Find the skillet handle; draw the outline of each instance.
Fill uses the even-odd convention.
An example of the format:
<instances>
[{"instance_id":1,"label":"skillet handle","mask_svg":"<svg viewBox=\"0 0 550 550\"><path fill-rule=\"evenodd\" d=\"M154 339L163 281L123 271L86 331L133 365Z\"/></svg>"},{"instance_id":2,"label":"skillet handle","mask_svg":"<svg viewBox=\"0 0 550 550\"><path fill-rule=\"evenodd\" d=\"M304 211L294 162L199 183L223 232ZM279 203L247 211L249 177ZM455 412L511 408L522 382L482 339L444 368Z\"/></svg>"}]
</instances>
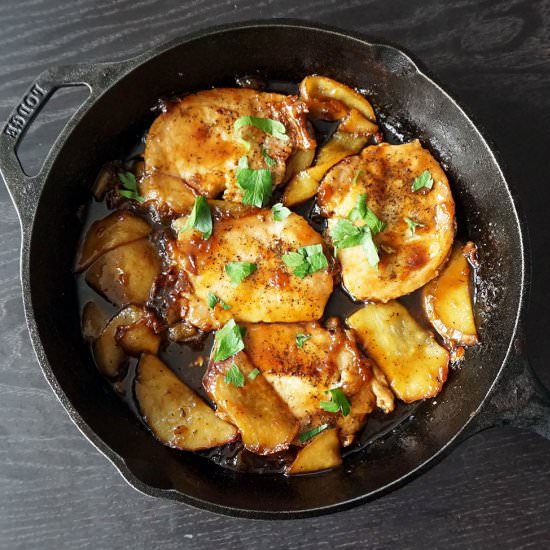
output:
<instances>
[{"instance_id":1,"label":"skillet handle","mask_svg":"<svg viewBox=\"0 0 550 550\"><path fill-rule=\"evenodd\" d=\"M462 436L465 439L485 429L493 427L507 425L532 431L550 440L550 392L542 383L532 369L523 351L523 337L516 337L513 351L502 373L482 408L469 424Z\"/></svg>"},{"instance_id":2,"label":"skillet handle","mask_svg":"<svg viewBox=\"0 0 550 550\"><path fill-rule=\"evenodd\" d=\"M30 229L36 207L46 175L51 167L57 146L63 142L68 134L82 117L89 107L113 81L113 76L119 73L119 64L100 64L95 66L83 65L61 66L44 71L35 81L12 112L0 133L0 172L19 215L23 231ZM65 126L50 149L38 174L31 177L25 173L17 156L17 147L37 115L43 108L56 90L74 86L86 86L91 93L74 113Z\"/></svg>"}]
</instances>

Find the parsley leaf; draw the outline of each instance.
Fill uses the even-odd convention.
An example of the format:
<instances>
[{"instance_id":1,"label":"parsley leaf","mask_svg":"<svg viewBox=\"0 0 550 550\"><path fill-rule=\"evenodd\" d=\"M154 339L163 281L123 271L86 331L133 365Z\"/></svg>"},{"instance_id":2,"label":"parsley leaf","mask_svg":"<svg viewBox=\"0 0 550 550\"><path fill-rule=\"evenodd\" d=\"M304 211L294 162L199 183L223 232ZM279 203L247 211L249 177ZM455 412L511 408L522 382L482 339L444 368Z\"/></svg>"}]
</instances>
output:
<instances>
[{"instance_id":1,"label":"parsley leaf","mask_svg":"<svg viewBox=\"0 0 550 550\"><path fill-rule=\"evenodd\" d=\"M225 302L220 298L214 294L210 292L208 292L207 299L208 306L213 310L218 303L222 306L224 310L228 310L231 309L231 306Z\"/></svg>"},{"instance_id":2,"label":"parsley leaf","mask_svg":"<svg viewBox=\"0 0 550 550\"><path fill-rule=\"evenodd\" d=\"M367 215L365 220L366 224L374 235L382 231L386 228L386 223L381 221L371 209L367 207Z\"/></svg>"},{"instance_id":3,"label":"parsley leaf","mask_svg":"<svg viewBox=\"0 0 550 550\"><path fill-rule=\"evenodd\" d=\"M323 424L321 425L316 427L306 432L304 432L298 435L298 439L302 444L308 441L314 437L328 428L330 426L327 424Z\"/></svg>"},{"instance_id":4,"label":"parsley leaf","mask_svg":"<svg viewBox=\"0 0 550 550\"><path fill-rule=\"evenodd\" d=\"M203 239L208 240L212 234L213 225L211 213L206 198L202 196L197 196L193 208L185 224L181 230L182 233L192 228L196 229L202 233Z\"/></svg>"},{"instance_id":5,"label":"parsley leaf","mask_svg":"<svg viewBox=\"0 0 550 550\"><path fill-rule=\"evenodd\" d=\"M379 259L378 251L373 239L373 233L367 225L360 227L354 225L348 220L338 220L329 232L335 248L348 248L362 245L366 253L369 264L373 267L378 267Z\"/></svg>"},{"instance_id":6,"label":"parsley leaf","mask_svg":"<svg viewBox=\"0 0 550 550\"><path fill-rule=\"evenodd\" d=\"M239 388L244 386L245 382L245 379L243 374L235 363L233 363L227 372L224 378L225 383L228 384L232 383L235 386Z\"/></svg>"},{"instance_id":7,"label":"parsley leaf","mask_svg":"<svg viewBox=\"0 0 550 550\"><path fill-rule=\"evenodd\" d=\"M332 239L335 248L347 248L357 246L361 244L363 233L362 228L354 225L351 221L341 219L330 229L329 234Z\"/></svg>"},{"instance_id":8,"label":"parsley leaf","mask_svg":"<svg viewBox=\"0 0 550 550\"><path fill-rule=\"evenodd\" d=\"M302 333L297 333L295 337L295 341L296 345L299 349L302 349L305 342L311 338L311 335Z\"/></svg>"},{"instance_id":9,"label":"parsley leaf","mask_svg":"<svg viewBox=\"0 0 550 550\"><path fill-rule=\"evenodd\" d=\"M350 401L340 388L332 388L324 392L331 395L331 401L320 401L320 405L322 409L328 412L337 412L341 410L343 417L349 415L351 407Z\"/></svg>"},{"instance_id":10,"label":"parsley leaf","mask_svg":"<svg viewBox=\"0 0 550 550\"><path fill-rule=\"evenodd\" d=\"M122 185L123 189L118 189L118 193L122 196L131 200L135 200L139 202L143 202L145 201L144 197L140 196L137 187L137 182L134 174L130 172L119 172L118 177Z\"/></svg>"},{"instance_id":11,"label":"parsley leaf","mask_svg":"<svg viewBox=\"0 0 550 550\"><path fill-rule=\"evenodd\" d=\"M314 273L328 267L328 260L324 254L323 249L321 244L316 244L318 245L313 245L302 247L297 252L304 251L306 260L308 262L310 267L309 270L310 273Z\"/></svg>"},{"instance_id":12,"label":"parsley leaf","mask_svg":"<svg viewBox=\"0 0 550 550\"><path fill-rule=\"evenodd\" d=\"M245 262L228 262L225 266L225 272L230 278L232 285L236 286L253 273L257 270L257 265L253 263Z\"/></svg>"},{"instance_id":13,"label":"parsley leaf","mask_svg":"<svg viewBox=\"0 0 550 550\"><path fill-rule=\"evenodd\" d=\"M363 236L361 242L362 246L365 251L367 256L367 260L371 266L377 268L379 261L379 256L377 247L373 239L373 234L367 226L363 226Z\"/></svg>"},{"instance_id":14,"label":"parsley leaf","mask_svg":"<svg viewBox=\"0 0 550 550\"><path fill-rule=\"evenodd\" d=\"M244 192L242 203L260 207L266 205L269 201L272 191L272 175L269 169L259 169L257 170L249 168L247 159L244 155L239 161L236 173L236 180L237 184Z\"/></svg>"},{"instance_id":15,"label":"parsley leaf","mask_svg":"<svg viewBox=\"0 0 550 550\"><path fill-rule=\"evenodd\" d=\"M356 205L348 214L348 219L352 221L365 220L367 215L366 194L362 193L364 194L360 194Z\"/></svg>"},{"instance_id":16,"label":"parsley leaf","mask_svg":"<svg viewBox=\"0 0 550 550\"><path fill-rule=\"evenodd\" d=\"M298 252L290 252L283 255L282 260L288 268L290 268L293 273L300 278L304 278L309 272L310 267L304 256Z\"/></svg>"},{"instance_id":17,"label":"parsley leaf","mask_svg":"<svg viewBox=\"0 0 550 550\"><path fill-rule=\"evenodd\" d=\"M424 170L421 174L414 179L412 183L412 191L415 192L425 187L429 190L431 190L433 186L433 179L431 174L428 170Z\"/></svg>"},{"instance_id":18,"label":"parsley leaf","mask_svg":"<svg viewBox=\"0 0 550 550\"><path fill-rule=\"evenodd\" d=\"M374 235L384 230L386 226L366 204L366 194L359 194L357 205L349 212L348 217L351 221L363 220Z\"/></svg>"},{"instance_id":19,"label":"parsley leaf","mask_svg":"<svg viewBox=\"0 0 550 550\"><path fill-rule=\"evenodd\" d=\"M302 246L295 252L290 252L283 255L282 260L288 268L290 268L295 275L301 278L325 268L328 267L328 261L325 255L321 244Z\"/></svg>"},{"instance_id":20,"label":"parsley leaf","mask_svg":"<svg viewBox=\"0 0 550 550\"><path fill-rule=\"evenodd\" d=\"M274 159L268 154L266 149L264 148L262 148L261 152L264 159L264 160L268 166L272 168L275 167L276 163Z\"/></svg>"},{"instance_id":21,"label":"parsley leaf","mask_svg":"<svg viewBox=\"0 0 550 550\"><path fill-rule=\"evenodd\" d=\"M273 205L272 210L273 216L275 221L282 221L288 217L290 215L291 211L281 203L277 203Z\"/></svg>"},{"instance_id":22,"label":"parsley leaf","mask_svg":"<svg viewBox=\"0 0 550 550\"><path fill-rule=\"evenodd\" d=\"M271 135L286 142L289 138L286 134L286 128L282 123L272 119L252 116L241 116L234 122L234 131L236 131L240 128L247 125L252 125L266 133Z\"/></svg>"},{"instance_id":23,"label":"parsley leaf","mask_svg":"<svg viewBox=\"0 0 550 550\"><path fill-rule=\"evenodd\" d=\"M256 368L248 374L248 378L253 381L260 373L259 369Z\"/></svg>"},{"instance_id":24,"label":"parsley leaf","mask_svg":"<svg viewBox=\"0 0 550 550\"><path fill-rule=\"evenodd\" d=\"M220 329L215 333L214 342L214 348L213 361L222 361L234 355L244 349L243 331L232 318Z\"/></svg>"},{"instance_id":25,"label":"parsley leaf","mask_svg":"<svg viewBox=\"0 0 550 550\"><path fill-rule=\"evenodd\" d=\"M416 227L424 227L424 224L423 224L412 219L408 217L405 217L404 220L407 224L408 228L409 228L411 237L415 236L415 231Z\"/></svg>"}]
</instances>

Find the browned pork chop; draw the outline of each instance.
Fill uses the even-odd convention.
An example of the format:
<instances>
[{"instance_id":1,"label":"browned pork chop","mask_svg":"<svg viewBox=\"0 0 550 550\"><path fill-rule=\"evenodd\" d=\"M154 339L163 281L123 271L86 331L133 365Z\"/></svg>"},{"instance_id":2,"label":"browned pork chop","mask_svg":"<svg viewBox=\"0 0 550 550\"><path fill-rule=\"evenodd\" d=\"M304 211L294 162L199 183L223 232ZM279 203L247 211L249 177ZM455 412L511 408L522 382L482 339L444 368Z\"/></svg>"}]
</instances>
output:
<instances>
[{"instance_id":1,"label":"browned pork chop","mask_svg":"<svg viewBox=\"0 0 550 550\"><path fill-rule=\"evenodd\" d=\"M158 172L179 178L197 194L213 198L225 191L224 199L241 201L243 191L237 186L235 173L240 158L246 155L251 169L271 169L274 188L284 182L287 162L296 150L314 150L316 143L307 130L305 115L305 105L295 97L246 89L219 88L194 93L168 105L165 112L158 116L149 130L145 153L145 173ZM243 115L275 120L285 125L287 140L269 134L252 125L247 125L235 130L235 122ZM266 163L266 154L274 161L273 167Z\"/></svg>"},{"instance_id":2,"label":"browned pork chop","mask_svg":"<svg viewBox=\"0 0 550 550\"><path fill-rule=\"evenodd\" d=\"M180 231L183 220L174 223L178 233L178 240L171 243L168 247L172 269L178 271L185 284L176 285L177 300L180 305L180 317L189 324L205 331L216 329L232 317L238 322L291 322L317 320L322 317L326 303L333 289L333 276L331 268L330 254L326 252L328 266L302 278L296 275L283 261L283 255L309 245L323 245L323 239L300 215L292 213L282 221L275 221L272 210L248 208L248 213L226 217L214 221L212 236L205 241L196 231ZM255 270L238 284L233 283L225 267L232 262L244 262L255 265ZM226 304L226 310L220 302L212 308L208 304L208 295L214 295Z\"/></svg>"},{"instance_id":3,"label":"browned pork chop","mask_svg":"<svg viewBox=\"0 0 550 550\"><path fill-rule=\"evenodd\" d=\"M365 250L360 246L339 249L338 253L345 287L355 299L385 302L416 290L436 276L449 255L455 233L454 203L448 181L444 171L428 150L423 148L417 139L404 145L391 145L387 143L367 147L358 155L346 158L328 172L319 188L318 201L322 214L329 219L329 230L334 227L338 220L345 219L357 204L361 194L365 193L368 206L387 227L374 237L380 256L379 266L375 267L369 264ZM427 170L433 182L431 189L424 186L416 191L412 190L413 180ZM407 222L416 224L413 232ZM356 221L355 225L364 225L365 221Z\"/></svg>"}]
</instances>

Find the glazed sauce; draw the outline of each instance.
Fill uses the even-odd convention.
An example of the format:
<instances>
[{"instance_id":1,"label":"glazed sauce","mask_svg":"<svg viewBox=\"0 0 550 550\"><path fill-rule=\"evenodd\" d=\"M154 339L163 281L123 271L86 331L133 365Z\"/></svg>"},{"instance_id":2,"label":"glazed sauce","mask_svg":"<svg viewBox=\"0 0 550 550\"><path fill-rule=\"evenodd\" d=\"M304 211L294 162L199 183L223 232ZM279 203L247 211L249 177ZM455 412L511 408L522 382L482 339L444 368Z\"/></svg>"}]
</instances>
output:
<instances>
[{"instance_id":1,"label":"glazed sauce","mask_svg":"<svg viewBox=\"0 0 550 550\"><path fill-rule=\"evenodd\" d=\"M174 342L164 337L158 356L166 364L189 386L207 402L213 405L202 386L202 379L208 363L208 359L213 342L213 334L208 334L192 345ZM197 453L211 460L220 466L234 470L257 473L282 473L296 456L297 448L266 456L255 455L245 449L240 441ZM411 417L421 401L407 405L396 398L394 411L388 415L378 410L368 415L365 425L351 445L342 449L342 457L362 450L374 441L393 431ZM336 285L325 309L323 320L336 316L343 320L362 307L363 303L352 300L340 283ZM123 378L110 383L117 394L128 406L145 426L134 395L134 384L137 360L130 359ZM416 137L413 132L403 128L398 122L373 105L385 141L394 144L404 143ZM242 77L231 83L222 83L228 86L240 86L295 95L299 90L297 84L280 81L263 81L253 77ZM80 310L90 301L95 301L110 318L121 310L104 299L86 284L83 273L76 276ZM104 217L111 211L105 201L99 202L92 198L83 211L84 219L83 236L93 222ZM318 215L314 198L292 210L307 219L311 226L322 234L326 228L326 221ZM423 313L420 296L421 289L400 299L418 322L428 330L433 331ZM327 141L339 122L312 121L312 127L319 148ZM147 121L142 135L130 149L126 158L118 162L127 169L131 167L133 162L143 154L146 133L151 121ZM135 212L144 216L157 232L164 230L164 226L139 209ZM275 193L272 202L278 202L281 191ZM184 460L187 452L178 451Z\"/></svg>"}]
</instances>

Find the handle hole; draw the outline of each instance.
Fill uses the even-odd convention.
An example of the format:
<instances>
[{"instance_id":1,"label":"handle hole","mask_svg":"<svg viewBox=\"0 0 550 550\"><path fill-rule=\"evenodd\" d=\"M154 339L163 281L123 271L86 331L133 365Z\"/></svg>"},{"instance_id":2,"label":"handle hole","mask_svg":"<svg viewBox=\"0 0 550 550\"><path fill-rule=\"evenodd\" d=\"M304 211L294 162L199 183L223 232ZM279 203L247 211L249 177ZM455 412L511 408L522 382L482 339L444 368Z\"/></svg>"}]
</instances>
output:
<instances>
[{"instance_id":1,"label":"handle hole","mask_svg":"<svg viewBox=\"0 0 550 550\"><path fill-rule=\"evenodd\" d=\"M22 168L26 175L30 177L37 175L40 171L45 159L55 140L74 113L87 98L90 93L90 88L82 84L68 87L63 87L55 90L30 124L27 130L18 143L16 153Z\"/></svg>"}]
</instances>

